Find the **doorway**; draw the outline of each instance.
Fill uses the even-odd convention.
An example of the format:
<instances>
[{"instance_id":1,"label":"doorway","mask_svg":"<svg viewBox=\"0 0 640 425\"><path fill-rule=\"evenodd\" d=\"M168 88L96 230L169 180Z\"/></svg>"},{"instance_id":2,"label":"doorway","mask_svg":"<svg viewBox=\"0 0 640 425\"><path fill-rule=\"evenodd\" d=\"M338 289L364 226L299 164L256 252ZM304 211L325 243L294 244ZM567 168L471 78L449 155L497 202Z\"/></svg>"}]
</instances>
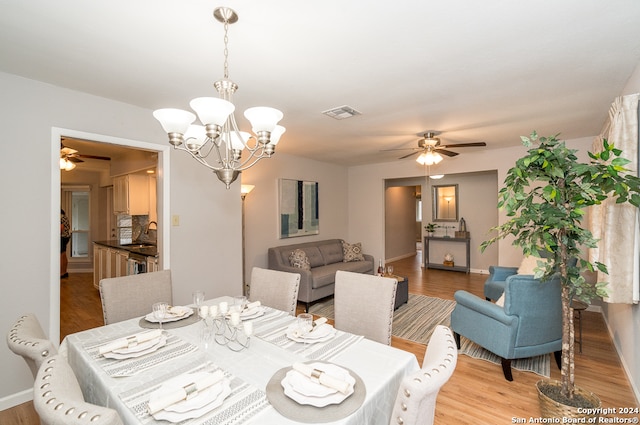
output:
<instances>
[{"instance_id":1,"label":"doorway","mask_svg":"<svg viewBox=\"0 0 640 425\"><path fill-rule=\"evenodd\" d=\"M51 142L51 212L50 259L50 328L49 333L52 341L58 341L60 334L60 265L58 259L60 223L61 188L60 161L60 145L63 138L77 139L95 144L99 147L138 150L157 153L157 165L156 174L158 188L157 193L157 231L158 249L160 260L159 269L166 269L170 267L169 238L170 234L169 229L169 183L170 179L169 146L159 145L141 141L119 138L110 136L54 127L52 131Z\"/></svg>"}]
</instances>

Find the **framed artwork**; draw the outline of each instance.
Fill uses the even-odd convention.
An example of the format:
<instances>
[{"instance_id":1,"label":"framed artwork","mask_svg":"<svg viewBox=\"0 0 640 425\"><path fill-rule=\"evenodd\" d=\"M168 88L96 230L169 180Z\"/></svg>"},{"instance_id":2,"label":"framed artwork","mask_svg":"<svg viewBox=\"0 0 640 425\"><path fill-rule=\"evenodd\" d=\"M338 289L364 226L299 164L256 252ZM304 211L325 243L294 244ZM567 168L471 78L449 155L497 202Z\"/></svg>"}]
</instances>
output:
<instances>
[{"instance_id":1,"label":"framed artwork","mask_svg":"<svg viewBox=\"0 0 640 425\"><path fill-rule=\"evenodd\" d=\"M279 206L280 228L280 239L287 238L319 234L318 182L286 179L279 179Z\"/></svg>"}]
</instances>

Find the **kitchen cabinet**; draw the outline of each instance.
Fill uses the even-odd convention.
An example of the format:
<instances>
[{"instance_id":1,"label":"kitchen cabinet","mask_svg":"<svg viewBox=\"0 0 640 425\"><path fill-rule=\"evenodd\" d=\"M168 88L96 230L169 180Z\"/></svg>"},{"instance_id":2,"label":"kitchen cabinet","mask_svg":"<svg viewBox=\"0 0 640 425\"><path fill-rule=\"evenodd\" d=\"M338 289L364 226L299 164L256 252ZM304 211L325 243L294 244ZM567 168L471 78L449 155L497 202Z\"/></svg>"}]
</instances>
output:
<instances>
[{"instance_id":1,"label":"kitchen cabinet","mask_svg":"<svg viewBox=\"0 0 640 425\"><path fill-rule=\"evenodd\" d=\"M113 178L113 208L115 214L142 215L149 215L150 202L149 177L145 175L128 174L128 175L117 176Z\"/></svg>"},{"instance_id":2,"label":"kitchen cabinet","mask_svg":"<svg viewBox=\"0 0 640 425\"><path fill-rule=\"evenodd\" d=\"M94 252L93 257L94 261L93 265L94 269L94 288L99 289L99 281L105 278L127 276L127 261L129 256L129 252L123 250L119 250L100 245L93 243Z\"/></svg>"},{"instance_id":3,"label":"kitchen cabinet","mask_svg":"<svg viewBox=\"0 0 640 425\"><path fill-rule=\"evenodd\" d=\"M150 257L147 257L146 270L148 272L154 272L158 271L158 259L155 257L148 256Z\"/></svg>"}]
</instances>

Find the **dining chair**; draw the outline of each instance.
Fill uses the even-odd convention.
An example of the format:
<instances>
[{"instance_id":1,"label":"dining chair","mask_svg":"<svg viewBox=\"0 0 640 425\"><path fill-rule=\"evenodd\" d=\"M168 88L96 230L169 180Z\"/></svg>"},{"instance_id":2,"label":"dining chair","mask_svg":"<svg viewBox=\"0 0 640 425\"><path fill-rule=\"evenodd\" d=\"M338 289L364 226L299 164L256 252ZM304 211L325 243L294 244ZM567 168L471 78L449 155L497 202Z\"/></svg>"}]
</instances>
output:
<instances>
[{"instance_id":1,"label":"dining chair","mask_svg":"<svg viewBox=\"0 0 640 425\"><path fill-rule=\"evenodd\" d=\"M115 410L85 402L79 383L72 369L63 356L58 353L43 362L36 376L34 385L33 406L40 417L42 425L122 425L123 422Z\"/></svg>"},{"instance_id":2,"label":"dining chair","mask_svg":"<svg viewBox=\"0 0 640 425\"><path fill-rule=\"evenodd\" d=\"M254 267L252 270L249 291L249 299L252 301L260 301L262 305L287 312L291 315L295 316L300 282L300 275L296 273L292 273Z\"/></svg>"},{"instance_id":3,"label":"dining chair","mask_svg":"<svg viewBox=\"0 0 640 425\"><path fill-rule=\"evenodd\" d=\"M172 286L170 269L156 272L144 273L120 277L102 279L99 285L105 325L145 315L151 311L152 304L158 302L166 302L172 305Z\"/></svg>"},{"instance_id":4,"label":"dining chair","mask_svg":"<svg viewBox=\"0 0 640 425\"><path fill-rule=\"evenodd\" d=\"M441 388L451 377L456 367L458 352L453 334L449 328L438 324L430 338L421 369L405 377L401 382L391 416L390 425L430 425L434 423L435 408L437 396Z\"/></svg>"},{"instance_id":5,"label":"dining chair","mask_svg":"<svg viewBox=\"0 0 640 425\"><path fill-rule=\"evenodd\" d=\"M36 375L41 364L49 357L57 354L57 350L55 346L46 336L37 318L34 314L29 313L22 316L16 321L10 330L7 335L7 343L10 350L16 354L22 356L31 370L34 378Z\"/></svg>"},{"instance_id":6,"label":"dining chair","mask_svg":"<svg viewBox=\"0 0 640 425\"><path fill-rule=\"evenodd\" d=\"M397 284L396 279L346 271L337 271L335 279L334 307L335 325L337 329L363 336L371 340L390 345L391 341L394 307Z\"/></svg>"}]
</instances>

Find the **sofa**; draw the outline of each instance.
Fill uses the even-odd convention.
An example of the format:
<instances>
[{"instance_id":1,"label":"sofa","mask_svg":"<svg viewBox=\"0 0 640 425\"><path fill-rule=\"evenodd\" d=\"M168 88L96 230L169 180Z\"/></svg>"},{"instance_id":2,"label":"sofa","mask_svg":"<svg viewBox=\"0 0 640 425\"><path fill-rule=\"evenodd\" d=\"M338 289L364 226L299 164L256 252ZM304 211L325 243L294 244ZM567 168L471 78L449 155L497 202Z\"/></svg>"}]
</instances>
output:
<instances>
[{"instance_id":1,"label":"sofa","mask_svg":"<svg viewBox=\"0 0 640 425\"><path fill-rule=\"evenodd\" d=\"M305 303L307 312L311 303L320 299L334 294L336 271L341 270L369 274L374 274L374 257L361 252L360 244L350 244L340 239L325 240L268 248L268 269L297 273L301 275L298 300Z\"/></svg>"}]
</instances>

